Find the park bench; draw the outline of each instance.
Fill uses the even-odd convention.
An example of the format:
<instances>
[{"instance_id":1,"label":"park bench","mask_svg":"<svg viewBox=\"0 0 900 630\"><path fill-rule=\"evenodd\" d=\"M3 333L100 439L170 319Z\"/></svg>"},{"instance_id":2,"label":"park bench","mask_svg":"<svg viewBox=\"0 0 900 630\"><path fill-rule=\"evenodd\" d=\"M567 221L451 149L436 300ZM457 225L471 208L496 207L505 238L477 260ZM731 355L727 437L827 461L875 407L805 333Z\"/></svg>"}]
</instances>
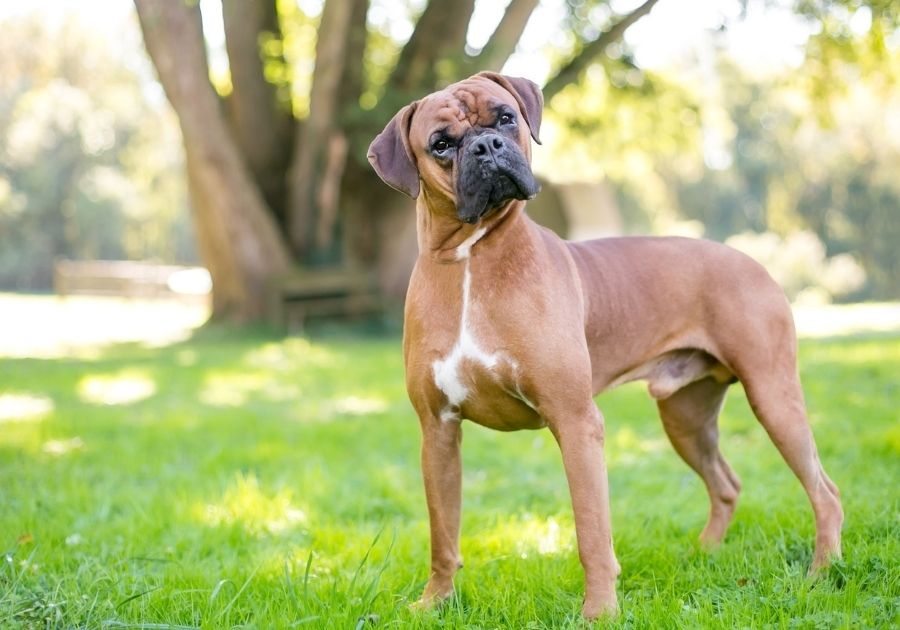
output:
<instances>
[{"instance_id":1,"label":"park bench","mask_svg":"<svg viewBox=\"0 0 900 630\"><path fill-rule=\"evenodd\" d=\"M270 325L293 332L301 331L308 317L356 317L379 314L383 307L377 288L377 279L374 273L351 267L340 267L323 269L296 269L272 279L267 288L267 314Z\"/></svg>"}]
</instances>

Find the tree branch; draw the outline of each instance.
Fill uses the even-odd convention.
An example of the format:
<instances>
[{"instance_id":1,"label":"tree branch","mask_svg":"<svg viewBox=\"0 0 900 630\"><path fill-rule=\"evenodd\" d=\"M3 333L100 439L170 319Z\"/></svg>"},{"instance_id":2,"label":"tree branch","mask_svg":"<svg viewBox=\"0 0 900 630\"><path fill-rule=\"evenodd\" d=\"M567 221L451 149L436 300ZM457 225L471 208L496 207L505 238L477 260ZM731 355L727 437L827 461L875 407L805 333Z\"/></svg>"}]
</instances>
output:
<instances>
[{"instance_id":1,"label":"tree branch","mask_svg":"<svg viewBox=\"0 0 900 630\"><path fill-rule=\"evenodd\" d=\"M417 22L412 35L401 52L400 57L388 81L388 94L393 93L403 100L408 100L410 94L420 90L430 90L435 88L438 80L455 79L459 76L440 76L444 74L458 74L459 68L448 68L449 72L442 73L438 62L455 58L463 59L466 33L474 8L475 0L431 0Z\"/></svg>"},{"instance_id":2,"label":"tree branch","mask_svg":"<svg viewBox=\"0 0 900 630\"><path fill-rule=\"evenodd\" d=\"M577 80L584 69L599 55L603 53L608 45L619 40L630 26L649 13L658 0L646 0L643 4L630 13L622 17L594 40L590 42L552 77L547 82L543 88L545 102L549 102L556 94L569 84Z\"/></svg>"},{"instance_id":3,"label":"tree branch","mask_svg":"<svg viewBox=\"0 0 900 630\"><path fill-rule=\"evenodd\" d=\"M507 60L513 53L539 0L511 0L501 20L485 46L478 54L472 58L470 65L478 71L485 70L499 72Z\"/></svg>"}]
</instances>

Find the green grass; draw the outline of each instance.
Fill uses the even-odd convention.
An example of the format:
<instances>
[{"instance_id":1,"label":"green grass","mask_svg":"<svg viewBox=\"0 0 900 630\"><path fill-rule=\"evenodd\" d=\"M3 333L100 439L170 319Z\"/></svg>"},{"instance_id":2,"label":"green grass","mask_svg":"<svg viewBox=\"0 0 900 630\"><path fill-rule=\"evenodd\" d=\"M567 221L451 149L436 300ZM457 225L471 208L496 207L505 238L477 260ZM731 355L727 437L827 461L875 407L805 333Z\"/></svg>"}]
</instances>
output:
<instances>
[{"instance_id":1,"label":"green grass","mask_svg":"<svg viewBox=\"0 0 900 630\"><path fill-rule=\"evenodd\" d=\"M418 465L419 428L405 395L399 339L366 337L281 340L244 332L239 337L208 329L186 342L155 350L122 344L85 359L0 359L0 447L0 627L172 628L189 627L405 627L534 628L578 627L582 585L567 491L556 445L547 431L500 434L466 423L463 538L466 566L457 577L458 596L439 612L415 614L408 609L427 577L427 521ZM813 521L805 495L750 412L739 386L732 389L722 419L723 451L743 481L744 492L723 549L706 556L694 544L708 510L703 486L666 443L653 406L640 384L598 398L606 417L615 547L623 570L618 588L622 613L615 627L897 627L900 602L900 415L900 336L803 342L802 372L822 461L845 497L844 560L817 582L804 578L811 556Z\"/></svg>"}]
</instances>

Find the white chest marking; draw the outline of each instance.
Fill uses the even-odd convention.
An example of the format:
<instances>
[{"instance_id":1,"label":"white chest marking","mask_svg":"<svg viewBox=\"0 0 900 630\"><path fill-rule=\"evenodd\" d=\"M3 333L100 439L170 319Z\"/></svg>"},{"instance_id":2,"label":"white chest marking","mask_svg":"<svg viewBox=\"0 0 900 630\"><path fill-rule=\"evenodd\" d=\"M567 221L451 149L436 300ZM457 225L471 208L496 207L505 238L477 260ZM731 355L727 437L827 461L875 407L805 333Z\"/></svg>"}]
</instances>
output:
<instances>
[{"instance_id":1,"label":"white chest marking","mask_svg":"<svg viewBox=\"0 0 900 630\"><path fill-rule=\"evenodd\" d=\"M472 246L486 233L486 227L481 227L473 232L471 235L456 248L456 259L459 260L467 259L469 257Z\"/></svg>"},{"instance_id":2,"label":"white chest marking","mask_svg":"<svg viewBox=\"0 0 900 630\"><path fill-rule=\"evenodd\" d=\"M472 333L471 324L469 320L471 303L470 287L471 283L471 274L469 268L469 263L467 259L465 266L462 290L463 300L458 339L448 355L442 359L434 361L432 366L435 385L444 393L448 400L448 407L440 414L443 421L459 420L458 406L465 401L469 393L468 387L463 383L460 372L462 361L466 359L476 362L489 369L494 368L500 359L500 353L488 353L479 346Z\"/></svg>"}]
</instances>

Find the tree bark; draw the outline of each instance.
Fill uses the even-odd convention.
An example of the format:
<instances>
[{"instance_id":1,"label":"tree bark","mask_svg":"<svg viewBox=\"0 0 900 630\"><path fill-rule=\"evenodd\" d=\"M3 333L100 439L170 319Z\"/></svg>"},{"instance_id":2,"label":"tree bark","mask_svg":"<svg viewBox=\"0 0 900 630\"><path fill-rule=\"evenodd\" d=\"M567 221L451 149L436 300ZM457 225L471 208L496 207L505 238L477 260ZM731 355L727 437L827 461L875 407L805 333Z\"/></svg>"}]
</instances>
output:
<instances>
[{"instance_id":1,"label":"tree bark","mask_svg":"<svg viewBox=\"0 0 900 630\"><path fill-rule=\"evenodd\" d=\"M339 101L341 105L341 115L345 120L350 117L350 110L359 110L359 99L362 93L364 84L365 57L366 45L368 33L366 23L369 4L369 0L349 0L352 4L345 48L345 61L340 86Z\"/></svg>"},{"instance_id":2,"label":"tree bark","mask_svg":"<svg viewBox=\"0 0 900 630\"><path fill-rule=\"evenodd\" d=\"M186 151L193 214L203 261L211 273L214 292L214 316L236 322L258 320L263 314L266 282L271 276L287 269L290 259L288 250L277 229L275 222L239 153L226 125L217 96L208 79L208 70L199 9L184 2L167 0L135 0L146 47L168 98L179 118Z\"/></svg>"},{"instance_id":3,"label":"tree bark","mask_svg":"<svg viewBox=\"0 0 900 630\"><path fill-rule=\"evenodd\" d=\"M283 223L286 202L287 188L284 174L291 158L293 123L289 97L279 100L276 86L266 80L261 52L262 38L267 37L280 41L282 37L278 21L275 0L223 0L222 5L227 50L233 90L228 99L229 122L237 145L257 183L269 207Z\"/></svg>"},{"instance_id":4,"label":"tree bark","mask_svg":"<svg viewBox=\"0 0 900 630\"><path fill-rule=\"evenodd\" d=\"M620 18L594 40L588 43L545 84L542 91L547 104L560 91L569 84L577 81L580 75L594 59L604 52L608 45L621 39L627 29L645 15L649 13L658 0L646 0L643 4L630 13Z\"/></svg>"},{"instance_id":5,"label":"tree bark","mask_svg":"<svg viewBox=\"0 0 900 630\"><path fill-rule=\"evenodd\" d=\"M501 20L485 46L473 59L471 64L477 71L486 70L499 72L515 49L539 0L511 0Z\"/></svg>"},{"instance_id":6,"label":"tree bark","mask_svg":"<svg viewBox=\"0 0 900 630\"><path fill-rule=\"evenodd\" d=\"M329 148L340 147L341 141L332 138L341 132L338 123L340 118L339 99L345 64L345 56L353 11L353 3L342 0L328 0L324 5L317 36L315 65L311 86L309 115L295 141L293 166L289 175L290 195L288 224L290 241L295 253L302 259L310 260L318 252L312 251L325 239L315 227L324 214L326 221L336 214L337 194L321 194L320 181L331 182L343 172L344 160L328 156ZM323 208L318 205L323 201L336 204L334 208Z\"/></svg>"},{"instance_id":7,"label":"tree bark","mask_svg":"<svg viewBox=\"0 0 900 630\"><path fill-rule=\"evenodd\" d=\"M421 95L414 92L421 91L428 92L444 83L459 79L465 66L464 51L467 30L474 8L475 0L431 0L417 22L412 35L404 47L388 82L388 93L396 94L398 98L408 100Z\"/></svg>"}]
</instances>

